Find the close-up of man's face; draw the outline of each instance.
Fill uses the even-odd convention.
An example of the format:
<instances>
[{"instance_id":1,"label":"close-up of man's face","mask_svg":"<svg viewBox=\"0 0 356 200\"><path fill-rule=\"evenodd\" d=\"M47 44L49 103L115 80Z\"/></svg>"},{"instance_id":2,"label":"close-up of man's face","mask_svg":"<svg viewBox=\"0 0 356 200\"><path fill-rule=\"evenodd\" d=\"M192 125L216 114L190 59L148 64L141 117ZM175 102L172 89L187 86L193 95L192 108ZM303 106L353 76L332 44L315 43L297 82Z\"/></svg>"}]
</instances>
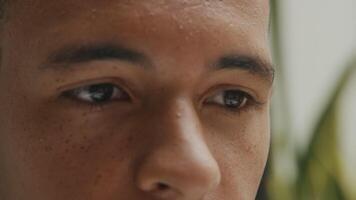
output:
<instances>
[{"instance_id":1,"label":"close-up of man's face","mask_svg":"<svg viewBox=\"0 0 356 200\"><path fill-rule=\"evenodd\" d=\"M250 200L255 198L267 160L270 141L270 128L269 109L273 78L273 72L268 44L269 0L68 0L64 1L36 0L21 1L15 0L4 3L0 32L0 200L153 200L157 199L182 200Z\"/></svg>"}]
</instances>

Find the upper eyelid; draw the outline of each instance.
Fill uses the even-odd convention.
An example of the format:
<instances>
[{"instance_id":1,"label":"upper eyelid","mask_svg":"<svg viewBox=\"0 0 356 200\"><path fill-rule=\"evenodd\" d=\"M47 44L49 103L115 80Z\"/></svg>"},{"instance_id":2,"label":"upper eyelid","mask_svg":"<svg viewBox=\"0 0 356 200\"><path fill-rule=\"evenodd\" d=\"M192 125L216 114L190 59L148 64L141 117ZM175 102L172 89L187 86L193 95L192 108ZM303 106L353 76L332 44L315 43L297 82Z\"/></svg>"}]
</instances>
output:
<instances>
[{"instance_id":1,"label":"upper eyelid","mask_svg":"<svg viewBox=\"0 0 356 200\"><path fill-rule=\"evenodd\" d=\"M240 91L245 93L246 94L253 100L257 102L259 102L260 97L259 96L256 92L252 91L252 90L242 86L238 85L223 84L221 85L217 85L212 87L206 91L201 95L199 95L199 102L203 102L206 99L221 92L232 90Z\"/></svg>"},{"instance_id":2,"label":"upper eyelid","mask_svg":"<svg viewBox=\"0 0 356 200\"><path fill-rule=\"evenodd\" d=\"M77 101L88 104L89 105L99 105L103 104L103 102L90 102L86 100L80 99L78 95L80 94L78 93L76 93L75 90L82 90L83 88L88 89L89 89L90 86L104 84L110 84L112 85L126 94L130 101L132 100L132 98L129 93L124 90L116 85L115 84L107 83L103 82L105 83L92 84L88 84L88 85L81 86L71 89L64 91L61 93L60 97L64 97ZM115 100L111 100L109 101L104 103L105 104L109 103ZM78 91L81 92L83 91Z\"/></svg>"},{"instance_id":3,"label":"upper eyelid","mask_svg":"<svg viewBox=\"0 0 356 200\"><path fill-rule=\"evenodd\" d=\"M119 90L124 92L127 93L122 87L116 84L104 82L104 83L89 84L81 86L75 87L75 88L64 91L63 90L64 94L66 92L72 92L78 90L88 89L92 86L104 84L108 84L111 85L116 88L119 89Z\"/></svg>"},{"instance_id":4,"label":"upper eyelid","mask_svg":"<svg viewBox=\"0 0 356 200\"><path fill-rule=\"evenodd\" d=\"M258 101L258 100L253 97L248 93L244 91L236 89L235 90L240 92L243 93L243 94L247 99L249 102L251 101L256 104L262 105L263 103ZM229 89L220 91L222 93L228 91L234 91L234 89ZM219 94L218 92L217 94Z\"/></svg>"},{"instance_id":5,"label":"upper eyelid","mask_svg":"<svg viewBox=\"0 0 356 200\"><path fill-rule=\"evenodd\" d=\"M69 91L93 85L101 84L105 84L105 83L114 85L114 86L127 93L130 98L133 99L138 97L139 93L135 91L135 88L131 87L129 87L129 85L133 85L119 78L115 77L104 77L106 78L97 79L93 78L95 79L86 80L78 82L57 88L57 93L62 94Z\"/></svg>"},{"instance_id":6,"label":"upper eyelid","mask_svg":"<svg viewBox=\"0 0 356 200\"><path fill-rule=\"evenodd\" d=\"M107 78L99 79L95 79L83 81L65 86L58 89L60 96L63 94L73 90L94 85L107 83L113 85L124 92L129 96L132 101L138 101L142 96L139 91L132 90L125 82L120 79L116 78L118 77L113 78L109 77ZM255 103L262 104L266 103L254 91L246 87L239 85L225 84L221 84L212 87L205 92L200 95L198 94L193 98L196 103L201 104L208 98L219 93L230 90L237 90L245 93L249 101L253 101Z\"/></svg>"},{"instance_id":7,"label":"upper eyelid","mask_svg":"<svg viewBox=\"0 0 356 200\"><path fill-rule=\"evenodd\" d=\"M68 90L73 90L90 86L95 85L107 83L110 84L120 87L121 87L116 81L110 80L101 80L93 79L91 80L87 80L78 82L71 84L70 84L57 88L57 91L61 92L70 91Z\"/></svg>"}]
</instances>

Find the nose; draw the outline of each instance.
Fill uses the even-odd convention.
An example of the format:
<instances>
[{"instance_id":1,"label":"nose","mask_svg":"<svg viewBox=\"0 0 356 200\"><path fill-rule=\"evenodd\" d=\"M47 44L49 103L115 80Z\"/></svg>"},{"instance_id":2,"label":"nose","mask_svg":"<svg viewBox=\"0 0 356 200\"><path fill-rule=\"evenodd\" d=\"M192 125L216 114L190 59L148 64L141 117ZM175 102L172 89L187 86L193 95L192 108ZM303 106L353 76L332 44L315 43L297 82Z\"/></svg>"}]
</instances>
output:
<instances>
[{"instance_id":1,"label":"nose","mask_svg":"<svg viewBox=\"0 0 356 200\"><path fill-rule=\"evenodd\" d=\"M188 102L181 101L172 109L166 109L150 120L150 131L152 135L149 140L155 140L141 160L138 168L136 181L139 189L158 199L170 199L195 200L202 199L205 194L214 189L220 182L221 174L217 163L210 151L204 139L200 122L192 105Z\"/></svg>"}]
</instances>

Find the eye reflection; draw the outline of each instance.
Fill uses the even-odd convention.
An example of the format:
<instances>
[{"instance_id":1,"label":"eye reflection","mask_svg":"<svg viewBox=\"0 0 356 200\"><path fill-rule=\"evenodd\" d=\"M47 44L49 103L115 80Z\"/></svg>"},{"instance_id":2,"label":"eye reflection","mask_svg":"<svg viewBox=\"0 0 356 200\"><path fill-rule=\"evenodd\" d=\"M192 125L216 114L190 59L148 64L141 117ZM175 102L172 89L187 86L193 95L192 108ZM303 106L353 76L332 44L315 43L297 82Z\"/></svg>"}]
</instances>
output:
<instances>
[{"instance_id":1,"label":"eye reflection","mask_svg":"<svg viewBox=\"0 0 356 200\"><path fill-rule=\"evenodd\" d=\"M120 101L127 101L130 99L128 94L122 89L112 84L108 83L100 83L102 84L97 84L80 87L69 91L64 92L65 96L71 97L71 98L85 102L92 103L104 103L115 100Z\"/></svg>"},{"instance_id":2,"label":"eye reflection","mask_svg":"<svg viewBox=\"0 0 356 200\"><path fill-rule=\"evenodd\" d=\"M92 104L103 104L108 103L114 101L130 101L130 95L121 88L113 84L109 83L100 83L98 84L87 85L63 92L62 96L68 97L75 100ZM227 109L236 110L241 109L247 106L250 101L254 102L251 96L247 93L243 91L239 90L226 90L216 93L212 96L208 97L205 103L213 105L217 105L223 107Z\"/></svg>"},{"instance_id":3,"label":"eye reflection","mask_svg":"<svg viewBox=\"0 0 356 200\"><path fill-rule=\"evenodd\" d=\"M206 102L210 104L214 104L225 107L229 109L238 109L243 107L247 104L250 97L247 93L239 90L225 90L211 97L210 96Z\"/></svg>"}]
</instances>

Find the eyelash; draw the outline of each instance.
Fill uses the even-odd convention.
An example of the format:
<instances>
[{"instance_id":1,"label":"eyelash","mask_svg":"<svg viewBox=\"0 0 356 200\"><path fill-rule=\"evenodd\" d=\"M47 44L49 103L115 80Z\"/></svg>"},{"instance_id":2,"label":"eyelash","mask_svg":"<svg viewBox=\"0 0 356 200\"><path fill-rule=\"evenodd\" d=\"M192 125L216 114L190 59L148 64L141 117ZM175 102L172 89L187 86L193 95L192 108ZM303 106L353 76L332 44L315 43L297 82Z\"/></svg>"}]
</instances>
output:
<instances>
[{"instance_id":1,"label":"eyelash","mask_svg":"<svg viewBox=\"0 0 356 200\"><path fill-rule=\"evenodd\" d=\"M110 83L97 83L99 84L94 84L78 87L74 89L69 90L62 92L61 96L76 101L80 103L84 103L91 106L96 107L101 107L114 101L130 102L131 101L131 97L130 96L125 90L120 87ZM112 100L112 95L119 95L116 100ZM110 94L109 95L105 94L105 92L109 92ZM90 95L89 92L93 93L95 94ZM90 98L94 98L91 101Z\"/></svg>"},{"instance_id":2,"label":"eyelash","mask_svg":"<svg viewBox=\"0 0 356 200\"><path fill-rule=\"evenodd\" d=\"M119 86L109 83L98 83L84 86L62 92L61 96L72 99L72 100L92 106L94 108L100 108L105 105L111 103L115 101L122 102L131 102L132 98L126 91ZM235 113L239 113L243 111L247 111L251 108L256 108L263 104L259 102L248 93L238 89L226 89L212 95L207 98L205 98L203 104L208 105L214 106L218 106L222 108L227 111ZM228 96L229 98L239 96L237 97L242 99L234 100L228 100L224 99ZM229 103L237 103L237 106L233 106L223 105ZM111 98L114 95L119 95L116 100ZM97 100L90 101L90 98L93 98ZM109 92L109 95L102 93ZM87 94L91 92L95 94ZM223 96L219 98L222 93ZM103 97L105 99L99 99ZM218 102L213 102L217 100Z\"/></svg>"},{"instance_id":3,"label":"eyelash","mask_svg":"<svg viewBox=\"0 0 356 200\"><path fill-rule=\"evenodd\" d=\"M236 107L232 107L220 105L209 101L210 97L206 103L211 105L213 106L217 106L222 107L225 111L234 113L238 114L242 112L251 110L252 109L256 109L263 105L263 103L256 100L253 96L248 93L238 89L228 89L224 90L221 90L220 93L229 92L233 92L237 93L243 97L245 102L243 104ZM215 93L215 94L219 94L219 93ZM217 96L215 95L212 97Z\"/></svg>"}]
</instances>

